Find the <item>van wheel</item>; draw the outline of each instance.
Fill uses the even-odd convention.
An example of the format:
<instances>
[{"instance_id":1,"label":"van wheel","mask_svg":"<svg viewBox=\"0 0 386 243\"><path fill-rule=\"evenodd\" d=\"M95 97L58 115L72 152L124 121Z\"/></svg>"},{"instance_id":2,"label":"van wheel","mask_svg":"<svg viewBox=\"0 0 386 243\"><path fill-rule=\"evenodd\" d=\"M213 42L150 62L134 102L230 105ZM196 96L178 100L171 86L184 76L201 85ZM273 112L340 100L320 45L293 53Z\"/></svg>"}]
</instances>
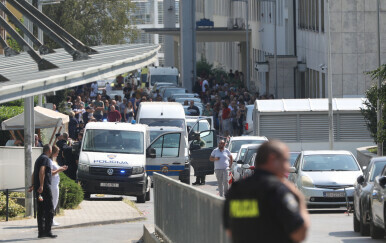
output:
<instances>
[{"instance_id":1,"label":"van wheel","mask_svg":"<svg viewBox=\"0 0 386 243\"><path fill-rule=\"evenodd\" d=\"M368 236L370 233L370 229L369 225L364 223L363 220L364 222L363 216L361 211L360 216L360 232L362 236Z\"/></svg>"},{"instance_id":2,"label":"van wheel","mask_svg":"<svg viewBox=\"0 0 386 243\"><path fill-rule=\"evenodd\" d=\"M146 193L140 196L137 196L137 203L145 203L146 201L146 194L148 193L144 192Z\"/></svg>"},{"instance_id":3,"label":"van wheel","mask_svg":"<svg viewBox=\"0 0 386 243\"><path fill-rule=\"evenodd\" d=\"M146 201L150 201L151 196L150 195L150 188L148 192L146 192Z\"/></svg>"},{"instance_id":4,"label":"van wheel","mask_svg":"<svg viewBox=\"0 0 386 243\"><path fill-rule=\"evenodd\" d=\"M85 191L84 192L84 198L85 200L89 200L91 198L91 194L89 192Z\"/></svg>"},{"instance_id":5,"label":"van wheel","mask_svg":"<svg viewBox=\"0 0 386 243\"><path fill-rule=\"evenodd\" d=\"M384 237L385 231L381 228L376 226L373 222L373 220L371 220L370 225L370 235L372 239L383 239Z\"/></svg>"}]
</instances>

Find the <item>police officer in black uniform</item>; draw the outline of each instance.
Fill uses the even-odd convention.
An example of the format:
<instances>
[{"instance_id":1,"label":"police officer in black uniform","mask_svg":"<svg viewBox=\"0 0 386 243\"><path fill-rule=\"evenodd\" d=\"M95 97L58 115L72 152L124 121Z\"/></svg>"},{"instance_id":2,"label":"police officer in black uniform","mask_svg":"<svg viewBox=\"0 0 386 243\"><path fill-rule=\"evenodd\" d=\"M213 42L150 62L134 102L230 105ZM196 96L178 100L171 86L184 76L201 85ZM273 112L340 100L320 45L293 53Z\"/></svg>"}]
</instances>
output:
<instances>
[{"instance_id":1,"label":"police officer in black uniform","mask_svg":"<svg viewBox=\"0 0 386 243\"><path fill-rule=\"evenodd\" d=\"M226 200L224 208L224 225L229 235L231 236L233 243L249 243L253 242L286 243L300 242L304 240L309 226L309 218L303 195L295 188L293 184L286 179L286 175L289 170L289 152L288 148L284 143L277 141L271 141L263 144L259 149L257 154L255 163L256 169L254 175L244 180L234 183L226 196Z\"/></svg>"}]
</instances>

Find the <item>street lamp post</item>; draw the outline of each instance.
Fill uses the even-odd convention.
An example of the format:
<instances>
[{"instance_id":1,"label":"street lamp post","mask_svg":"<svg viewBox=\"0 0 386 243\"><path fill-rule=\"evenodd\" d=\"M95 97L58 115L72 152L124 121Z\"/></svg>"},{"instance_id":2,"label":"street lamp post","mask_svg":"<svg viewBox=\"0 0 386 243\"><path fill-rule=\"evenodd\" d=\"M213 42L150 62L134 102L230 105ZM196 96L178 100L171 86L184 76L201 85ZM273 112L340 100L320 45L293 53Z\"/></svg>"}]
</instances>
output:
<instances>
[{"instance_id":1,"label":"street lamp post","mask_svg":"<svg viewBox=\"0 0 386 243\"><path fill-rule=\"evenodd\" d=\"M273 1L274 5L274 52L275 70L275 97L277 100L278 96L278 68L277 51L277 11L276 7L277 7L276 1L277 0Z\"/></svg>"},{"instance_id":2,"label":"street lamp post","mask_svg":"<svg viewBox=\"0 0 386 243\"><path fill-rule=\"evenodd\" d=\"M380 0L377 0L377 39L378 59L378 67L381 67L381 53L380 40L381 42L380 35ZM382 105L381 101L378 96L377 103L377 128L378 134L383 128L383 127L381 123L382 117ZM383 156L383 143L378 141L377 146L377 155L379 156ZM379 74L377 86L378 90L380 90L382 85L382 78Z\"/></svg>"},{"instance_id":3,"label":"street lamp post","mask_svg":"<svg viewBox=\"0 0 386 243\"><path fill-rule=\"evenodd\" d=\"M332 75L331 54L331 34L330 29L331 31L330 10L330 0L327 1L328 21L328 72L328 101L328 108L329 128L329 150L333 150L334 146L334 142L333 113L333 103L332 105L333 95Z\"/></svg>"}]
</instances>

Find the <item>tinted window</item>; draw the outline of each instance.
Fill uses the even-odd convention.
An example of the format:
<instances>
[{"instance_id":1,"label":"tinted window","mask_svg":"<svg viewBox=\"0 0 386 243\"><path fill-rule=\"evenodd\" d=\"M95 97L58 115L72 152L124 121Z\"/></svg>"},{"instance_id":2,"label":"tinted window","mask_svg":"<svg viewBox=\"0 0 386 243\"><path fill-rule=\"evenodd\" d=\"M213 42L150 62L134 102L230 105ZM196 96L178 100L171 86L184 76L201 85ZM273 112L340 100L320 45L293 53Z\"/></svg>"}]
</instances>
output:
<instances>
[{"instance_id":1,"label":"tinted window","mask_svg":"<svg viewBox=\"0 0 386 243\"><path fill-rule=\"evenodd\" d=\"M235 141L231 141L230 147L231 151L231 153L237 153L240 149L242 145L247 144L261 144L267 141L261 140L233 140Z\"/></svg>"},{"instance_id":2,"label":"tinted window","mask_svg":"<svg viewBox=\"0 0 386 243\"><path fill-rule=\"evenodd\" d=\"M244 157L243 162L244 164L249 162L253 156L253 155L257 153L257 149L248 149L248 150Z\"/></svg>"},{"instance_id":3,"label":"tinted window","mask_svg":"<svg viewBox=\"0 0 386 243\"><path fill-rule=\"evenodd\" d=\"M290 156L290 163L291 165L289 166L293 167L295 163L295 162L298 157L300 153L291 153Z\"/></svg>"},{"instance_id":4,"label":"tinted window","mask_svg":"<svg viewBox=\"0 0 386 243\"><path fill-rule=\"evenodd\" d=\"M113 130L95 130L87 129L84 140L83 151L95 152L116 153L141 154L145 153L144 152L144 136L142 132L125 131Z\"/></svg>"},{"instance_id":5,"label":"tinted window","mask_svg":"<svg viewBox=\"0 0 386 243\"><path fill-rule=\"evenodd\" d=\"M175 85L179 84L178 83L178 76L172 75L152 75L150 76L151 80L151 85L153 86L156 82L171 83Z\"/></svg>"},{"instance_id":6,"label":"tinted window","mask_svg":"<svg viewBox=\"0 0 386 243\"><path fill-rule=\"evenodd\" d=\"M165 97L169 97L172 95L170 94L179 93L183 93L187 92L183 89L166 89L163 95L164 99Z\"/></svg>"},{"instance_id":7,"label":"tinted window","mask_svg":"<svg viewBox=\"0 0 386 243\"><path fill-rule=\"evenodd\" d=\"M382 171L386 164L386 161L381 161L383 162L377 162L374 164L370 173L371 173L371 176L370 181L374 181L377 176L381 175Z\"/></svg>"},{"instance_id":8,"label":"tinted window","mask_svg":"<svg viewBox=\"0 0 386 243\"><path fill-rule=\"evenodd\" d=\"M359 171L359 167L354 159L351 155L330 155L324 154L326 155L307 155L303 157L303 168L302 166L303 171Z\"/></svg>"}]
</instances>

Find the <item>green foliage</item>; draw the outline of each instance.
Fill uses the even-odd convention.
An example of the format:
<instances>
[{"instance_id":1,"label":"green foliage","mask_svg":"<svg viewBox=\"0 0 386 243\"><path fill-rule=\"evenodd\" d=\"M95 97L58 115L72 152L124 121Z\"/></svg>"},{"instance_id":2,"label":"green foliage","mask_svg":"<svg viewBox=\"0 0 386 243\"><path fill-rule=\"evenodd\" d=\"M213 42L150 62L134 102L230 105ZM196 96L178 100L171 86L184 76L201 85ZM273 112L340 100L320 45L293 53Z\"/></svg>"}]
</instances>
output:
<instances>
[{"instance_id":1,"label":"green foliage","mask_svg":"<svg viewBox=\"0 0 386 243\"><path fill-rule=\"evenodd\" d=\"M10 197L9 200L9 217L15 217L21 214L25 213L25 207L22 206L16 203L16 201ZM2 192L0 192L0 216L6 216L6 197L4 193Z\"/></svg>"},{"instance_id":2,"label":"green foliage","mask_svg":"<svg viewBox=\"0 0 386 243\"><path fill-rule=\"evenodd\" d=\"M135 4L130 0L81 0L67 0L57 4L44 6L44 13L71 34L78 39L87 45L94 46L104 44L122 44L128 42L133 42L138 37L138 30L133 28L134 20L130 14L135 8ZM57 48L59 46L47 38L47 45L53 48Z\"/></svg>"},{"instance_id":3,"label":"green foliage","mask_svg":"<svg viewBox=\"0 0 386 243\"><path fill-rule=\"evenodd\" d=\"M369 90L366 91L366 96L368 100L365 103L366 108L361 111L366 120L367 126L373 138L376 143L384 143L386 140L386 128L385 124L386 118L386 85L383 83L379 91L376 85L372 86ZM382 80L386 80L386 65L382 65L381 67L371 72L366 73L371 76L374 80L378 80L380 76ZM379 124L383 129L378 132L377 113L377 100L380 99L382 106L382 119Z\"/></svg>"},{"instance_id":4,"label":"green foliage","mask_svg":"<svg viewBox=\"0 0 386 243\"><path fill-rule=\"evenodd\" d=\"M64 209L73 209L75 208L83 201L84 197L83 191L81 186L71 179L64 174L65 173L60 173L59 195L59 199L60 207Z\"/></svg>"},{"instance_id":5,"label":"green foliage","mask_svg":"<svg viewBox=\"0 0 386 243\"><path fill-rule=\"evenodd\" d=\"M9 46L13 49L19 52L23 51L23 50L20 45L16 42L16 40L9 36L8 35L6 40ZM20 29L15 27L16 28L14 28L19 35L23 37L24 34L23 33ZM22 23L24 23L24 19L21 18L20 21ZM13 24L11 20L10 22L12 24Z\"/></svg>"},{"instance_id":6,"label":"green foliage","mask_svg":"<svg viewBox=\"0 0 386 243\"><path fill-rule=\"evenodd\" d=\"M197 77L199 77L207 75L212 74L213 64L210 64L206 59L202 57L200 61L197 62L196 67Z\"/></svg>"},{"instance_id":7,"label":"green foliage","mask_svg":"<svg viewBox=\"0 0 386 243\"><path fill-rule=\"evenodd\" d=\"M20 114L24 111L23 107L17 106L0 106L0 123L15 116ZM10 135L8 131L5 131L1 130L0 133L0 145L3 147L10 138Z\"/></svg>"}]
</instances>

